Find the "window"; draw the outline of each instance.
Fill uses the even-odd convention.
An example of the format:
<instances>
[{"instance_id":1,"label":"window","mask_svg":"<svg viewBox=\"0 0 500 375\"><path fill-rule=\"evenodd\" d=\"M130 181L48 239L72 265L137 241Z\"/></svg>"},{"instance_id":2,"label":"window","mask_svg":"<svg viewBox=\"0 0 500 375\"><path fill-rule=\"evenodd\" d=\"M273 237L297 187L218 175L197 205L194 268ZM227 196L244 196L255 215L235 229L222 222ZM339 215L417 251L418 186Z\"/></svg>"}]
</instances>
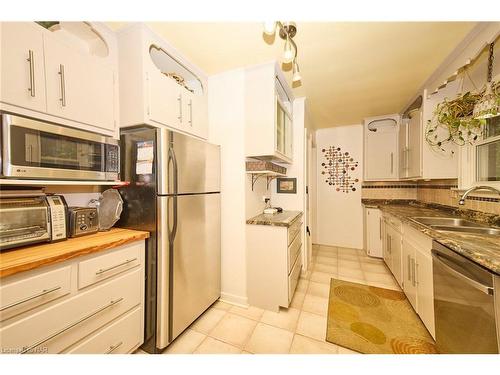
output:
<instances>
[{"instance_id":1,"label":"window","mask_svg":"<svg viewBox=\"0 0 500 375\"><path fill-rule=\"evenodd\" d=\"M478 142L476 147L476 167L475 180L479 183L498 182L500 182L500 116L498 116L487 120L483 140Z\"/></svg>"}]
</instances>

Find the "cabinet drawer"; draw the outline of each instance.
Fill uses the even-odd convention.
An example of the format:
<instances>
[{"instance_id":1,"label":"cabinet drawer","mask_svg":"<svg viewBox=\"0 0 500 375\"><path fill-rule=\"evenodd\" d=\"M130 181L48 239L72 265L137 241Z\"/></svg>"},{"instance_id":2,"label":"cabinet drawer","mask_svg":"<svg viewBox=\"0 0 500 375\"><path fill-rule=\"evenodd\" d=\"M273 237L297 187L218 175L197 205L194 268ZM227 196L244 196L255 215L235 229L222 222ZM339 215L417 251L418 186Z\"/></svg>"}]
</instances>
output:
<instances>
[{"instance_id":1,"label":"cabinet drawer","mask_svg":"<svg viewBox=\"0 0 500 375\"><path fill-rule=\"evenodd\" d=\"M6 320L32 309L66 295L70 293L71 279L71 266L68 266L19 280L0 285L0 321Z\"/></svg>"},{"instance_id":2,"label":"cabinet drawer","mask_svg":"<svg viewBox=\"0 0 500 375\"><path fill-rule=\"evenodd\" d=\"M292 299L299 280L301 270L302 266L302 258L299 254L291 272L289 276L288 277L288 299L290 303Z\"/></svg>"},{"instance_id":3,"label":"cabinet drawer","mask_svg":"<svg viewBox=\"0 0 500 375\"><path fill-rule=\"evenodd\" d=\"M83 338L134 307L141 303L142 290L143 269L139 268L119 277L36 313L14 323L3 327L0 331L0 350L5 353L59 353Z\"/></svg>"},{"instance_id":4,"label":"cabinet drawer","mask_svg":"<svg viewBox=\"0 0 500 375\"><path fill-rule=\"evenodd\" d=\"M106 279L119 273L137 266L140 262L140 255L144 245L144 241L140 241L129 245L124 246L100 256L78 263L78 288L81 289Z\"/></svg>"},{"instance_id":5,"label":"cabinet drawer","mask_svg":"<svg viewBox=\"0 0 500 375\"><path fill-rule=\"evenodd\" d=\"M295 237L300 231L302 227L302 222L299 217L299 219L295 220L297 221L291 225L288 229L288 246L293 241Z\"/></svg>"},{"instance_id":6,"label":"cabinet drawer","mask_svg":"<svg viewBox=\"0 0 500 375\"><path fill-rule=\"evenodd\" d=\"M297 255L300 251L302 243L302 239L300 234L295 237L295 238L288 248L287 260L288 268L288 273L290 273L295 262Z\"/></svg>"},{"instance_id":7,"label":"cabinet drawer","mask_svg":"<svg viewBox=\"0 0 500 375\"><path fill-rule=\"evenodd\" d=\"M138 346L143 343L142 325L141 327L142 317L142 309L137 307L91 336L64 353L77 354L126 354Z\"/></svg>"}]
</instances>

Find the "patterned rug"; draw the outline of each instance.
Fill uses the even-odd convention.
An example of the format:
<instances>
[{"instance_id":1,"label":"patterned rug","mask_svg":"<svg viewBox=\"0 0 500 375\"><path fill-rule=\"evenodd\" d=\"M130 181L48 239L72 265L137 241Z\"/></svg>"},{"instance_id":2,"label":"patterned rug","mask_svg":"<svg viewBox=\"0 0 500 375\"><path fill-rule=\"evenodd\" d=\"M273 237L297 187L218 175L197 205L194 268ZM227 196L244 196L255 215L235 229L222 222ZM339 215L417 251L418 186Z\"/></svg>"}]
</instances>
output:
<instances>
[{"instance_id":1,"label":"patterned rug","mask_svg":"<svg viewBox=\"0 0 500 375\"><path fill-rule=\"evenodd\" d=\"M438 354L434 341L402 292L355 283L331 279L326 340L332 343L366 354Z\"/></svg>"}]
</instances>

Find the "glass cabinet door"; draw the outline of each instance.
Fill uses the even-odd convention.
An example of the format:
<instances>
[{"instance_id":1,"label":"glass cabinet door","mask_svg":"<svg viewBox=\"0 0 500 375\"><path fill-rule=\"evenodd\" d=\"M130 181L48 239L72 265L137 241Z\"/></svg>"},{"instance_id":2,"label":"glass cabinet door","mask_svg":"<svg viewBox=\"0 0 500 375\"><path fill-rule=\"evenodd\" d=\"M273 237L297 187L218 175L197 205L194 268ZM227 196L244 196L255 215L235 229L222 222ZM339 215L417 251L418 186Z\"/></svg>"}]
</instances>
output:
<instances>
[{"instance_id":1,"label":"glass cabinet door","mask_svg":"<svg viewBox=\"0 0 500 375\"><path fill-rule=\"evenodd\" d=\"M293 131L292 120L288 114L285 114L285 155L290 158L294 157L293 156Z\"/></svg>"},{"instance_id":2,"label":"glass cabinet door","mask_svg":"<svg viewBox=\"0 0 500 375\"><path fill-rule=\"evenodd\" d=\"M478 143L476 150L476 180L479 182L496 182L500 181L500 116L487 120L484 140Z\"/></svg>"},{"instance_id":3,"label":"glass cabinet door","mask_svg":"<svg viewBox=\"0 0 500 375\"><path fill-rule=\"evenodd\" d=\"M285 155L285 139L286 133L285 122L286 114L279 101L277 99L276 102L276 150L281 153Z\"/></svg>"}]
</instances>

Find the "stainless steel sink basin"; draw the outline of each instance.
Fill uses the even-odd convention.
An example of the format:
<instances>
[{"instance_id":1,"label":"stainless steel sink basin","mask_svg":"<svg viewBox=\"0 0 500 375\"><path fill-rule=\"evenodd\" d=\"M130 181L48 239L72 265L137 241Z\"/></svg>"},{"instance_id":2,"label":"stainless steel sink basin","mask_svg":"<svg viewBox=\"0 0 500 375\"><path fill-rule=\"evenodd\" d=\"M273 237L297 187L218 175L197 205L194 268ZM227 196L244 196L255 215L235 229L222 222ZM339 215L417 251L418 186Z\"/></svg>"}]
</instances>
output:
<instances>
[{"instance_id":1,"label":"stainless steel sink basin","mask_svg":"<svg viewBox=\"0 0 500 375\"><path fill-rule=\"evenodd\" d=\"M430 225L431 228L437 231L443 232L444 231L451 231L456 232L476 234L495 235L500 235L500 229L485 227L475 226L477 227L461 226L457 226L437 225Z\"/></svg>"},{"instance_id":2,"label":"stainless steel sink basin","mask_svg":"<svg viewBox=\"0 0 500 375\"><path fill-rule=\"evenodd\" d=\"M446 217L413 217L412 219L417 222L424 225L429 226L436 226L459 227L477 227L481 228L485 226L465 219L460 218Z\"/></svg>"}]
</instances>

